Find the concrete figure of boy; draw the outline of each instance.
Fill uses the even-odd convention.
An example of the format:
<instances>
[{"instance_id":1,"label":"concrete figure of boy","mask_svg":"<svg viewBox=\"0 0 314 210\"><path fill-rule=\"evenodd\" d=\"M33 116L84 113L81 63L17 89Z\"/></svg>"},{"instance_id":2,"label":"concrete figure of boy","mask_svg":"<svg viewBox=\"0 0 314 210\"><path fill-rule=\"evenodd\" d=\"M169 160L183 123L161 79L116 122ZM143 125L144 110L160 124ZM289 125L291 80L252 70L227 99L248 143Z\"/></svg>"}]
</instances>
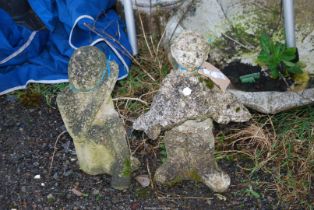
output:
<instances>
[{"instance_id":1,"label":"concrete figure of boy","mask_svg":"<svg viewBox=\"0 0 314 210\"><path fill-rule=\"evenodd\" d=\"M228 189L230 182L230 177L219 168L214 158L214 145L213 124L212 120L222 124L226 124L230 122L244 122L249 120L251 116L247 109L234 98L228 91L224 92L203 78L195 70L206 60L208 53L207 43L203 40L201 36L192 32L184 32L176 39L171 47L171 53L178 67L166 76L161 85L159 91L154 98L149 111L138 118L133 124L133 128L137 130L142 130L152 139L157 139L161 132L165 130L164 141L167 153L167 160L163 165L158 168L155 174L155 179L158 183L165 184L174 183L183 180L192 180L202 182L215 192L222 192Z\"/></svg>"},{"instance_id":2,"label":"concrete figure of boy","mask_svg":"<svg viewBox=\"0 0 314 210\"><path fill-rule=\"evenodd\" d=\"M87 173L92 175L103 174L108 174L112 175L111 186L117 189L123 189L127 188L130 182L131 168L131 159L126 137L126 133L123 122L114 107L111 94L117 80L118 74L118 67L116 63L109 61L101 51L94 47L82 47L75 51L70 60L68 69L69 77L69 87L57 96L57 102L62 118L69 133L73 139L79 163L80 169Z\"/></svg>"}]
</instances>

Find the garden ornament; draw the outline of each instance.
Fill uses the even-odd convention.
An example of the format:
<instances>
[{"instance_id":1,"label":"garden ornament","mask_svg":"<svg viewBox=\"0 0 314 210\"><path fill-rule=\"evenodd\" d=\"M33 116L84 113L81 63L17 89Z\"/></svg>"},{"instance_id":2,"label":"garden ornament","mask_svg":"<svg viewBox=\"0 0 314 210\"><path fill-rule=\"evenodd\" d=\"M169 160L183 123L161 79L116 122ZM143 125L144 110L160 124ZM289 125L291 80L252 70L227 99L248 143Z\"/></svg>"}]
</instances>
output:
<instances>
[{"instance_id":1,"label":"garden ornament","mask_svg":"<svg viewBox=\"0 0 314 210\"><path fill-rule=\"evenodd\" d=\"M206 59L208 51L208 47L203 45L205 43L200 36L192 32L187 32L180 35L171 48L172 52L177 53L173 56L175 61L187 70L183 71L179 68L171 71L162 82L161 87L154 98L149 111L138 118L133 124L133 128L137 130L142 130L152 139L157 139L161 131L165 131L164 141L167 152L167 160L156 172L155 177L156 183L169 184L188 179L202 182L215 192L222 192L226 190L230 184L230 177L219 168L214 159L214 136L212 132L213 126L212 119L219 123L226 124L230 122L244 122L249 120L251 116L247 109L234 98L228 91L222 92L218 87L209 85L198 72L193 70L198 68ZM184 51L186 45L187 52Z\"/></svg>"},{"instance_id":2,"label":"garden ornament","mask_svg":"<svg viewBox=\"0 0 314 210\"><path fill-rule=\"evenodd\" d=\"M78 158L80 169L87 173L92 175L103 174L108 174L112 175L112 179L111 184L113 188L120 189L124 189L128 187L130 182L131 168L131 157L126 138L126 133L123 122L114 107L111 94L117 80L118 74L118 67L116 63L109 60L101 51L94 47L81 47L74 52L70 60L68 69L69 79L69 87L67 88L57 96L57 104L66 128L73 140Z\"/></svg>"}]
</instances>

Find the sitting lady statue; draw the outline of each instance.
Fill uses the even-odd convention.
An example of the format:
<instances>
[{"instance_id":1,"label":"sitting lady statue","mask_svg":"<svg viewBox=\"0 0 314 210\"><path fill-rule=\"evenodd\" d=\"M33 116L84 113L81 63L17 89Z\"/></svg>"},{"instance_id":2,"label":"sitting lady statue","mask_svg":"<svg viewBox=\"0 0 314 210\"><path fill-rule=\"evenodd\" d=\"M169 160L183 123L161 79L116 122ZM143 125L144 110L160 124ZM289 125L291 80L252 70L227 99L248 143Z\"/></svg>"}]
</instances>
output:
<instances>
[{"instance_id":1,"label":"sitting lady statue","mask_svg":"<svg viewBox=\"0 0 314 210\"><path fill-rule=\"evenodd\" d=\"M88 46L77 49L71 58L68 66L69 86L62 92L58 95L57 100L58 107L67 130L73 139L79 163L80 169L87 173L92 175L103 174L108 174L112 175L112 179L111 184L113 188L119 189L123 189L127 188L130 182L131 168L131 159L126 137L126 133L123 122L114 107L111 95L118 76L118 65L109 59L106 59L105 55L95 47Z\"/></svg>"}]
</instances>

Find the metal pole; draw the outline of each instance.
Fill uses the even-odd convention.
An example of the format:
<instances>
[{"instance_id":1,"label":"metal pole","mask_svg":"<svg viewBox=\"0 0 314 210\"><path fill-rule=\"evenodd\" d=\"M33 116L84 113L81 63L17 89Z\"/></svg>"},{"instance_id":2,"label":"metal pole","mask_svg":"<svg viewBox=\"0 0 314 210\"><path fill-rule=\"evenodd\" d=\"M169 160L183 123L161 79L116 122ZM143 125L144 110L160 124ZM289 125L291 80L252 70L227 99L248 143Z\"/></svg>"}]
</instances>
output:
<instances>
[{"instance_id":1,"label":"metal pole","mask_svg":"<svg viewBox=\"0 0 314 210\"><path fill-rule=\"evenodd\" d=\"M125 16L126 24L127 28L128 38L132 48L133 54L134 55L136 55L138 53L137 42L136 32L134 16L132 4L132 0L125 0L123 1Z\"/></svg>"},{"instance_id":2,"label":"metal pole","mask_svg":"<svg viewBox=\"0 0 314 210\"><path fill-rule=\"evenodd\" d=\"M295 33L295 29L294 10L294 1L292 0L283 0L284 21L285 31L286 43L287 47L291 48L295 48L296 46Z\"/></svg>"}]
</instances>

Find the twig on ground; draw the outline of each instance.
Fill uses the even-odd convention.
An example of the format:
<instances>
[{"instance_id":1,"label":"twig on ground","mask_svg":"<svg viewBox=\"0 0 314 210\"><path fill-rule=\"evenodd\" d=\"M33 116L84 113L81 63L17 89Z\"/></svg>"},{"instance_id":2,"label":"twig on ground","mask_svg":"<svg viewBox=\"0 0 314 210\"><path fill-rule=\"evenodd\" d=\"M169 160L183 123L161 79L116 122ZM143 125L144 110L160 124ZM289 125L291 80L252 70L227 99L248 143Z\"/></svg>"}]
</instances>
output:
<instances>
[{"instance_id":1,"label":"twig on ground","mask_svg":"<svg viewBox=\"0 0 314 210\"><path fill-rule=\"evenodd\" d=\"M224 33L222 33L223 36L232 41L244 48L248 50L252 50L252 47L249 47L243 44L231 37Z\"/></svg>"},{"instance_id":2,"label":"twig on ground","mask_svg":"<svg viewBox=\"0 0 314 210\"><path fill-rule=\"evenodd\" d=\"M143 94L138 98L140 99L145 96L151 94L158 92L160 90L153 90L155 91L151 91Z\"/></svg>"},{"instance_id":3,"label":"twig on ground","mask_svg":"<svg viewBox=\"0 0 314 210\"><path fill-rule=\"evenodd\" d=\"M192 199L199 200L211 200L214 199L210 197L198 196L188 196L175 194L173 195L164 195L163 193L159 192L158 191L157 197L158 199L167 200L172 200L185 199L189 199L194 200Z\"/></svg>"},{"instance_id":4,"label":"twig on ground","mask_svg":"<svg viewBox=\"0 0 314 210\"><path fill-rule=\"evenodd\" d=\"M154 45L154 42L152 36L150 36L150 40L152 44L152 48L154 52L155 56L153 57L155 57L155 61L159 62L158 63L158 66L160 70L162 67L162 65L159 58L158 53Z\"/></svg>"},{"instance_id":5,"label":"twig on ground","mask_svg":"<svg viewBox=\"0 0 314 210\"><path fill-rule=\"evenodd\" d=\"M144 38L145 41L149 52L151 57L153 58L154 57L149 45L145 31L141 15L139 13L139 18L141 26L142 31Z\"/></svg>"},{"instance_id":6,"label":"twig on ground","mask_svg":"<svg viewBox=\"0 0 314 210\"><path fill-rule=\"evenodd\" d=\"M129 101L129 100L133 101L137 101L142 103L147 106L148 106L148 103L147 102L143 100L138 98L124 97L117 97L119 98L115 98L111 99L114 101L125 100Z\"/></svg>"},{"instance_id":7,"label":"twig on ground","mask_svg":"<svg viewBox=\"0 0 314 210\"><path fill-rule=\"evenodd\" d=\"M149 176L152 189L154 189L154 184L151 173L149 165L148 159L146 159L147 173L148 171Z\"/></svg>"},{"instance_id":8,"label":"twig on ground","mask_svg":"<svg viewBox=\"0 0 314 210\"><path fill-rule=\"evenodd\" d=\"M156 50L156 56L158 56L159 52L160 45L166 33L166 28L165 28L163 33L157 45Z\"/></svg>"},{"instance_id":9,"label":"twig on ground","mask_svg":"<svg viewBox=\"0 0 314 210\"><path fill-rule=\"evenodd\" d=\"M49 166L48 173L48 177L50 176L54 160L54 157L57 150L57 144L62 135L65 135L63 134L67 133L66 129L65 131L61 132L58 136L54 144L54 149L51 159Z\"/></svg>"},{"instance_id":10,"label":"twig on ground","mask_svg":"<svg viewBox=\"0 0 314 210\"><path fill-rule=\"evenodd\" d=\"M141 143L137 146L131 154L133 156L142 145L145 144L148 139L143 139Z\"/></svg>"},{"instance_id":11,"label":"twig on ground","mask_svg":"<svg viewBox=\"0 0 314 210\"><path fill-rule=\"evenodd\" d=\"M225 151L219 151L219 153L238 153L246 155L253 159L254 157L254 155L253 154L249 154L249 153L238 150L229 150Z\"/></svg>"}]
</instances>

